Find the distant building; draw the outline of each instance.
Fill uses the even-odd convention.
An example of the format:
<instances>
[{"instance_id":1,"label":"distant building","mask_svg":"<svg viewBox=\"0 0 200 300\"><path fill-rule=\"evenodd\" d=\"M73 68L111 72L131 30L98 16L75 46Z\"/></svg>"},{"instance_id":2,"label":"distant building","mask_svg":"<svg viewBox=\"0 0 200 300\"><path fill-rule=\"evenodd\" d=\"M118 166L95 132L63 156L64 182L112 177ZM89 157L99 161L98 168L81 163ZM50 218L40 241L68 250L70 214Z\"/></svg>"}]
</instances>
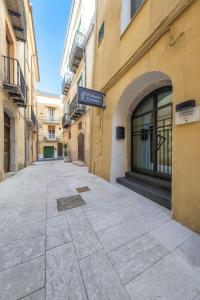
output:
<instances>
[{"instance_id":1,"label":"distant building","mask_svg":"<svg viewBox=\"0 0 200 300\"><path fill-rule=\"evenodd\" d=\"M0 181L12 173L22 169L36 160L36 143L37 127L35 99L35 84L39 79L39 73L37 52L32 12L32 8L30 4L29 0L2 0L0 3Z\"/></svg>"},{"instance_id":2,"label":"distant building","mask_svg":"<svg viewBox=\"0 0 200 300\"><path fill-rule=\"evenodd\" d=\"M38 131L38 160L45 159L55 159L63 157L63 132L62 125L63 107L62 100L60 96L41 91L37 91L37 109Z\"/></svg>"},{"instance_id":3,"label":"distant building","mask_svg":"<svg viewBox=\"0 0 200 300\"><path fill-rule=\"evenodd\" d=\"M76 161L79 160L85 162L89 167L90 161L91 126L91 112L90 108L84 105L78 104L77 87L80 86L90 88L92 87L92 74L94 59L94 24L95 4L95 0L78 0L76 1L72 1L71 13L68 26L67 31L61 68L61 75L63 79L62 89L64 109L63 115L64 143L68 143L72 161Z\"/></svg>"}]
</instances>

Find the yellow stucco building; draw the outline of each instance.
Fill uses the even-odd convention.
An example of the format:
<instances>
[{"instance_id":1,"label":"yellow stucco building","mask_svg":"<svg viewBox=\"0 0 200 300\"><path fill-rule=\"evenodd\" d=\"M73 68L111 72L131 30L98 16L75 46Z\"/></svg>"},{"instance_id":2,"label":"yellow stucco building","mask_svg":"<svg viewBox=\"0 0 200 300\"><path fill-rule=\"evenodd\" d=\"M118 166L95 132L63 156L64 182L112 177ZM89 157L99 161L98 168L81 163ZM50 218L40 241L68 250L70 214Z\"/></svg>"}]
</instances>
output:
<instances>
[{"instance_id":1,"label":"yellow stucco building","mask_svg":"<svg viewBox=\"0 0 200 300\"><path fill-rule=\"evenodd\" d=\"M35 101L35 82L39 80L39 73L33 21L32 10L29 0L22 1L18 0L14 1L4 0L0 2L0 83L0 174L0 180L4 179L7 173L16 172L36 160L36 142L37 122L35 114L36 110Z\"/></svg>"},{"instance_id":2,"label":"yellow stucco building","mask_svg":"<svg viewBox=\"0 0 200 300\"><path fill-rule=\"evenodd\" d=\"M38 155L38 160L49 159L55 159L63 157L63 132L62 125L63 107L62 100L60 96L41 91L37 91L36 94L37 101L36 106L37 104L37 109L38 131L38 139L37 137L38 143L37 147Z\"/></svg>"},{"instance_id":3,"label":"yellow stucco building","mask_svg":"<svg viewBox=\"0 0 200 300\"><path fill-rule=\"evenodd\" d=\"M200 117L199 113L200 101L200 91L199 87L200 77L200 61L199 57L200 49L200 1L196 0L123 0L115 0L103 1L97 0L96 15L96 38L93 88L106 94L104 99L105 109L93 108L91 160L91 171L107 180L119 182L171 209L173 218L200 233L200 161L199 157L200 147Z\"/></svg>"}]
</instances>

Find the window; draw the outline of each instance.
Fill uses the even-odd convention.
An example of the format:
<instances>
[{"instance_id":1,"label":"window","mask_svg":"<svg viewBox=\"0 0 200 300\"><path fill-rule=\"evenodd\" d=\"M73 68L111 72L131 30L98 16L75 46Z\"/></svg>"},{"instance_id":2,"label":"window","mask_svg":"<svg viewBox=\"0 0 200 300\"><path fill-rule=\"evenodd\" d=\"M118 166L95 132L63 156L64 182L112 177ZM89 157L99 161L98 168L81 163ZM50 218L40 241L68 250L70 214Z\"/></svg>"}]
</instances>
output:
<instances>
[{"instance_id":1,"label":"window","mask_svg":"<svg viewBox=\"0 0 200 300\"><path fill-rule=\"evenodd\" d=\"M53 120L54 118L54 109L53 108L49 108L49 119Z\"/></svg>"},{"instance_id":2,"label":"window","mask_svg":"<svg viewBox=\"0 0 200 300\"><path fill-rule=\"evenodd\" d=\"M50 139L54 139L55 137L55 126L48 126L48 134Z\"/></svg>"},{"instance_id":3,"label":"window","mask_svg":"<svg viewBox=\"0 0 200 300\"><path fill-rule=\"evenodd\" d=\"M144 0L131 0L131 19L133 17L142 4L143 4Z\"/></svg>"},{"instance_id":4,"label":"window","mask_svg":"<svg viewBox=\"0 0 200 300\"><path fill-rule=\"evenodd\" d=\"M82 73L77 83L77 86L83 87L83 76Z\"/></svg>"},{"instance_id":5,"label":"window","mask_svg":"<svg viewBox=\"0 0 200 300\"><path fill-rule=\"evenodd\" d=\"M69 132L69 141L71 138L71 129Z\"/></svg>"},{"instance_id":6,"label":"window","mask_svg":"<svg viewBox=\"0 0 200 300\"><path fill-rule=\"evenodd\" d=\"M102 39L103 41L104 35L104 29L105 25L104 27L105 22L104 21L100 28L98 38L99 43L101 43Z\"/></svg>"},{"instance_id":7,"label":"window","mask_svg":"<svg viewBox=\"0 0 200 300\"><path fill-rule=\"evenodd\" d=\"M146 0L121 0L121 33L123 33L126 29L130 22L132 18L133 17L144 2Z\"/></svg>"},{"instance_id":8,"label":"window","mask_svg":"<svg viewBox=\"0 0 200 300\"><path fill-rule=\"evenodd\" d=\"M79 122L78 125L78 129L81 130L82 128L82 122Z\"/></svg>"}]
</instances>

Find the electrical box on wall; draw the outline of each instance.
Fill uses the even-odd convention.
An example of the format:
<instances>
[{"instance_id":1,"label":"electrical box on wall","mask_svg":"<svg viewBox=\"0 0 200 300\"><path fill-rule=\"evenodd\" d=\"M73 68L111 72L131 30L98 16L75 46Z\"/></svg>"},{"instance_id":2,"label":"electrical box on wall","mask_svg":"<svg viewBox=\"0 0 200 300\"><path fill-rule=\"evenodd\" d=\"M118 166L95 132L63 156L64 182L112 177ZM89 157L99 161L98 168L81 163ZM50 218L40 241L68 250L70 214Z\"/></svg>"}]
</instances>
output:
<instances>
[{"instance_id":1,"label":"electrical box on wall","mask_svg":"<svg viewBox=\"0 0 200 300\"><path fill-rule=\"evenodd\" d=\"M120 140L125 139L125 127L118 127L120 126L116 127L116 139Z\"/></svg>"}]
</instances>

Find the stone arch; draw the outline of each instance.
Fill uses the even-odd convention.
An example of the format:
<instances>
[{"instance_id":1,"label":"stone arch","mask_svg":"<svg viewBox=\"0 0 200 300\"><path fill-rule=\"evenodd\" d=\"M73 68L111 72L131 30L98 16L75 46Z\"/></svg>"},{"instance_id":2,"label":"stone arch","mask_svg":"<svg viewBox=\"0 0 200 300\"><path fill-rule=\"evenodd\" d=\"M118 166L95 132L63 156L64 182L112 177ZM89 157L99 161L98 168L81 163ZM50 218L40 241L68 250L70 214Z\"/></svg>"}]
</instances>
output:
<instances>
[{"instance_id":1,"label":"stone arch","mask_svg":"<svg viewBox=\"0 0 200 300\"><path fill-rule=\"evenodd\" d=\"M172 81L168 75L159 71L154 71L143 74L131 82L125 89L122 93L117 104L114 114L113 118L112 131L112 149L111 174L110 181L115 182L117 177L123 177L127 171L130 171L131 162L131 150L130 152L131 144L131 116L133 111L142 99L149 94L155 90L159 88L172 85ZM125 140L116 140L116 127L118 126L125 127Z\"/></svg>"}]
</instances>

